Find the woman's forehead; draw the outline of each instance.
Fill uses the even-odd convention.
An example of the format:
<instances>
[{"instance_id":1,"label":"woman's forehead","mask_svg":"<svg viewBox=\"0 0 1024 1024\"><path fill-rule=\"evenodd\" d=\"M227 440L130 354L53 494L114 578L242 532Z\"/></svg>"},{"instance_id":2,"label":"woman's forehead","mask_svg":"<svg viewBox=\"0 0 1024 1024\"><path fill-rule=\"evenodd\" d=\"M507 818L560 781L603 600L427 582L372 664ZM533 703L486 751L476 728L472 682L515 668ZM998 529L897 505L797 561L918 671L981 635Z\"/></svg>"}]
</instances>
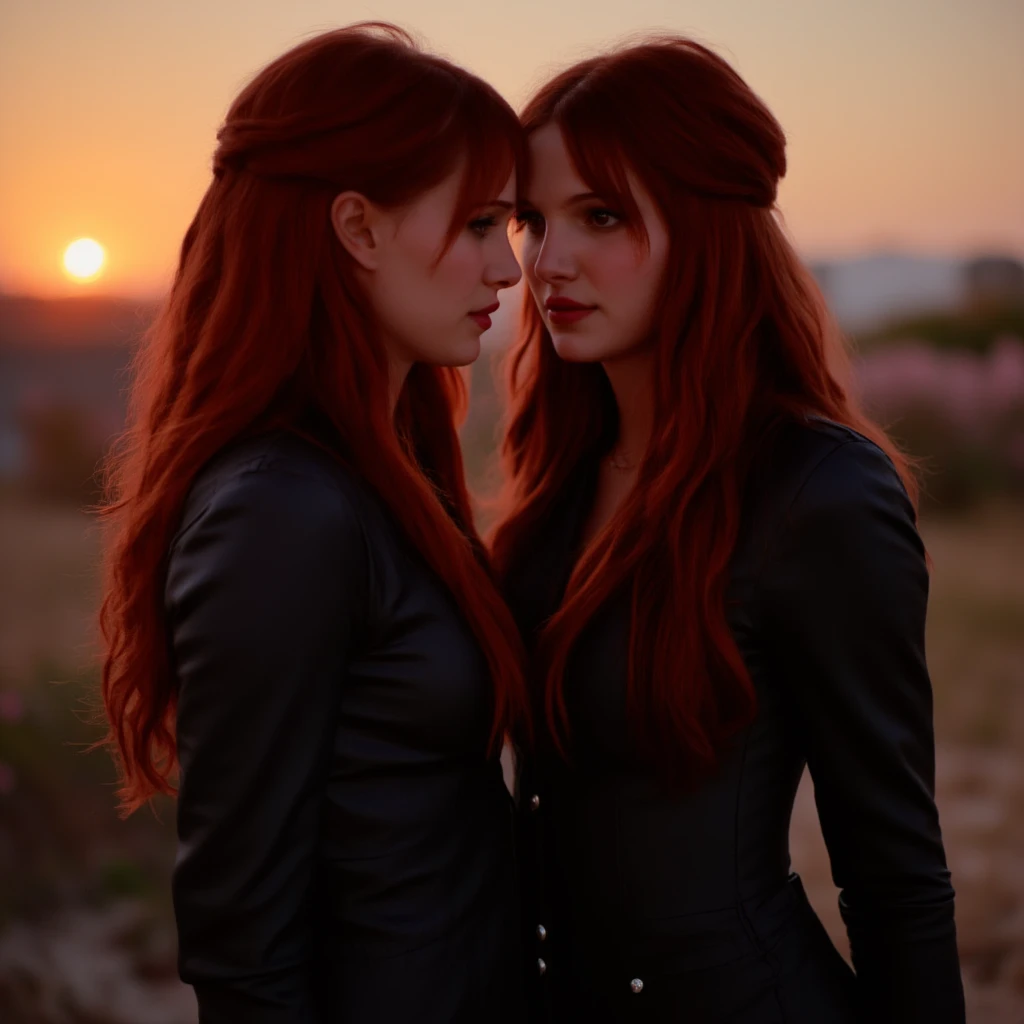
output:
<instances>
[{"instance_id":1,"label":"woman's forehead","mask_svg":"<svg viewBox=\"0 0 1024 1024\"><path fill-rule=\"evenodd\" d=\"M528 179L524 183L525 198L535 203L566 202L574 195L590 191L589 187L582 179L572 159L559 126L552 123L535 130L529 137L530 162Z\"/></svg>"}]
</instances>

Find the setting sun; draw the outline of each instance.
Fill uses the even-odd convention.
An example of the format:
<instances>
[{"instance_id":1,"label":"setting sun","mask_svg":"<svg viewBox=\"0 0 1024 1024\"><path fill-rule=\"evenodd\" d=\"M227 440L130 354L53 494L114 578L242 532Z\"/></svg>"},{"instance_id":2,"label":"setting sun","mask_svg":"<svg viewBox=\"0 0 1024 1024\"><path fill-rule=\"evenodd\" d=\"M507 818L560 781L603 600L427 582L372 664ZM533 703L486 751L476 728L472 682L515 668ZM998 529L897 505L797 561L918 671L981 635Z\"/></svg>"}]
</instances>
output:
<instances>
[{"instance_id":1,"label":"setting sun","mask_svg":"<svg viewBox=\"0 0 1024 1024\"><path fill-rule=\"evenodd\" d=\"M63 263L65 269L72 278L81 281L88 281L97 277L102 270L106 257L103 247L93 239L81 238L71 243L64 252Z\"/></svg>"}]
</instances>

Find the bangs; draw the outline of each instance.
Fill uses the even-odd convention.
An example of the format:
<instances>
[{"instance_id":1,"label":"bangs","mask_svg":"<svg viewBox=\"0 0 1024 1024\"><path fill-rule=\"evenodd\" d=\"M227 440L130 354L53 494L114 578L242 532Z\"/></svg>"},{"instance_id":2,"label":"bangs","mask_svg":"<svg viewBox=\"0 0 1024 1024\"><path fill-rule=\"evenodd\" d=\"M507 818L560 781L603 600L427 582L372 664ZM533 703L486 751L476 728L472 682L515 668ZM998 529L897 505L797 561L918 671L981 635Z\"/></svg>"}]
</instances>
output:
<instances>
[{"instance_id":1,"label":"bangs","mask_svg":"<svg viewBox=\"0 0 1024 1024\"><path fill-rule=\"evenodd\" d=\"M527 136L550 124L558 126L575 171L591 191L625 214L627 230L637 244L646 249L649 239L629 181L630 173L642 183L643 177L623 142L628 136L628 122L621 124L613 90L603 89L594 76L577 83L550 105L524 112L523 124ZM531 184L532 168L527 150L518 186L518 197L525 197Z\"/></svg>"},{"instance_id":2,"label":"bangs","mask_svg":"<svg viewBox=\"0 0 1024 1024\"><path fill-rule=\"evenodd\" d=\"M349 147L344 132L337 132L331 144L338 148L347 170L344 179L330 179L331 188L356 190L383 207L395 209L409 204L456 172L460 177L452 215L438 259L448 251L476 209L495 200L524 159L525 135L514 110L492 87L440 58L423 55L423 63L392 86L398 90L376 114L357 124L366 135L365 156Z\"/></svg>"},{"instance_id":3,"label":"bangs","mask_svg":"<svg viewBox=\"0 0 1024 1024\"><path fill-rule=\"evenodd\" d=\"M450 122L450 134L453 149L458 150L463 161L462 177L459 191L445 243L446 250L455 240L475 210L494 201L500 195L514 170L521 173L526 161L525 134L513 110L499 95L483 82L469 83Z\"/></svg>"}]
</instances>

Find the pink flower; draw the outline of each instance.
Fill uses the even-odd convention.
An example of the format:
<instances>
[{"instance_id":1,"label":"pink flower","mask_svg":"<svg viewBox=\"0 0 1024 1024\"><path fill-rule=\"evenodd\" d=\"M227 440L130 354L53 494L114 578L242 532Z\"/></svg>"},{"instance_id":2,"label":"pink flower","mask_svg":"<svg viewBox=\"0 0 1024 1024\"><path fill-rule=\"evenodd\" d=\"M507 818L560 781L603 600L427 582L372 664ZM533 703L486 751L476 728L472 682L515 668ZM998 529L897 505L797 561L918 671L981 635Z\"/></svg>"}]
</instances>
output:
<instances>
[{"instance_id":1,"label":"pink flower","mask_svg":"<svg viewBox=\"0 0 1024 1024\"><path fill-rule=\"evenodd\" d=\"M1024 341L1006 334L996 339L990 356L988 369L990 398L996 412L1005 412L1024 404Z\"/></svg>"},{"instance_id":2,"label":"pink flower","mask_svg":"<svg viewBox=\"0 0 1024 1024\"><path fill-rule=\"evenodd\" d=\"M918 342L908 342L868 352L856 362L858 390L868 409L884 422L897 421L907 414L925 411L976 441L991 437L1001 420L1024 408L1024 342L1011 336L997 338L991 350L984 355L971 352L938 350Z\"/></svg>"}]
</instances>

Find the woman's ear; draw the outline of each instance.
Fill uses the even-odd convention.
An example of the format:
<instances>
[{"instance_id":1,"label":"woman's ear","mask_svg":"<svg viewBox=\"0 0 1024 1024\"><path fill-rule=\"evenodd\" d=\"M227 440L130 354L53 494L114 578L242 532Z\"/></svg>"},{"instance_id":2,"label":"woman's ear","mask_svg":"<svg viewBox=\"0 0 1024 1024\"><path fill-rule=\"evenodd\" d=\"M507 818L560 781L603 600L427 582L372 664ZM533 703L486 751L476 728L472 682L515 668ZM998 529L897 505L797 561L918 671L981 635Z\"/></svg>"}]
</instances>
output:
<instances>
[{"instance_id":1,"label":"woman's ear","mask_svg":"<svg viewBox=\"0 0 1024 1024\"><path fill-rule=\"evenodd\" d=\"M383 212L362 194L352 191L345 191L336 196L331 207L331 220L334 231L342 245L363 269L370 271L376 270L379 264L381 249Z\"/></svg>"}]
</instances>

